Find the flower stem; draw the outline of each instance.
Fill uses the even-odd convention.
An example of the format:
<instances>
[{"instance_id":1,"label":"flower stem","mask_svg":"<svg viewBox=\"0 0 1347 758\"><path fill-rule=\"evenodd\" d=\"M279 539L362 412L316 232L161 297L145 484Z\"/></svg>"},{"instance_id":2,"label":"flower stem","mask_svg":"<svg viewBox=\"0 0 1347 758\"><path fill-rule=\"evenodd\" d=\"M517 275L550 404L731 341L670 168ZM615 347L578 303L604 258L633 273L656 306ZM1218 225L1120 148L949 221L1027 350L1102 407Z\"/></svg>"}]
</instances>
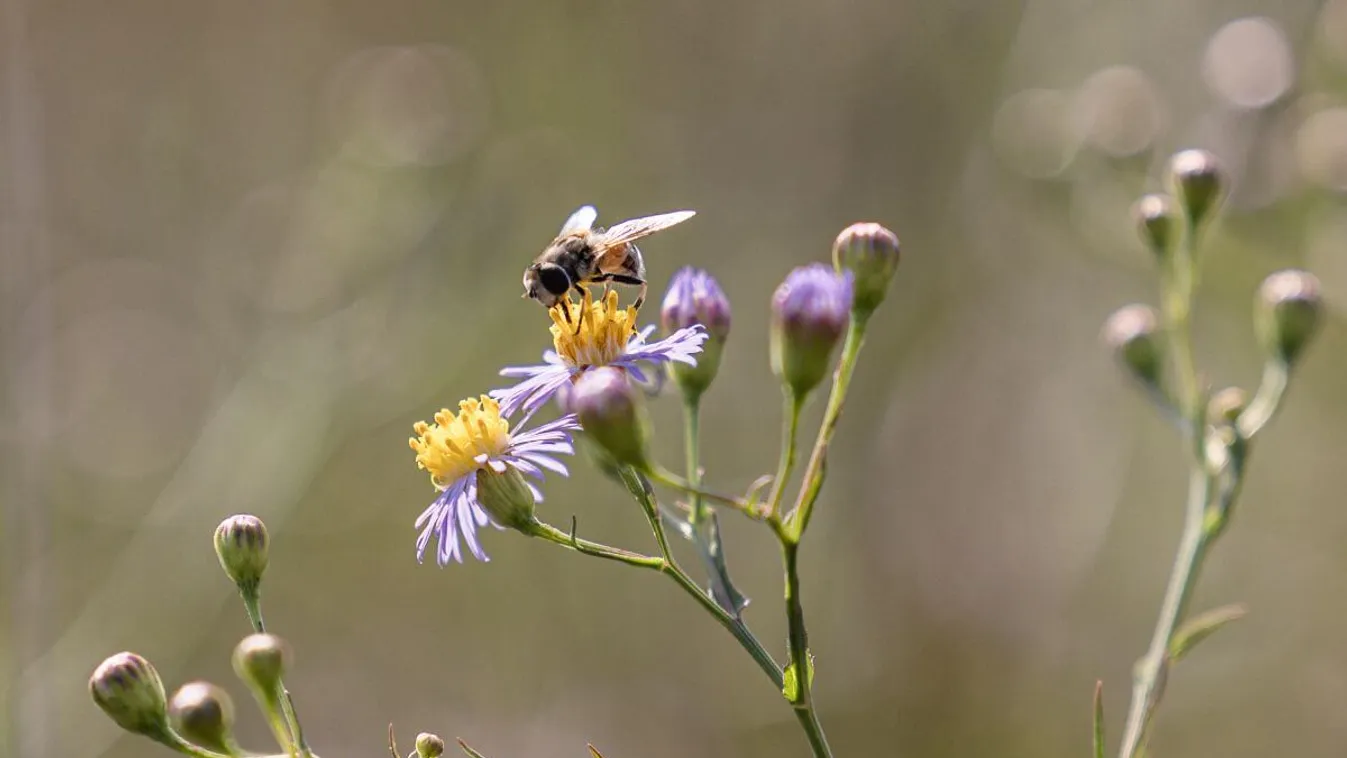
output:
<instances>
[{"instance_id":1,"label":"flower stem","mask_svg":"<svg viewBox=\"0 0 1347 758\"><path fill-rule=\"evenodd\" d=\"M832 754L813 705L810 656L803 608L801 603L798 564L799 542L782 539L781 543L785 577L785 595L788 629L788 644L795 683L794 691L787 693L794 712L806 734L815 758L831 758Z\"/></svg>"},{"instance_id":2,"label":"flower stem","mask_svg":"<svg viewBox=\"0 0 1347 758\"><path fill-rule=\"evenodd\" d=\"M1168 671L1170 647L1197 582L1211 539L1204 527L1204 518L1212 489L1212 478L1197 465L1191 472L1183 533L1149 649L1136 665L1133 691L1119 755L1123 758L1135 758L1144 747L1148 731L1163 690Z\"/></svg>"},{"instance_id":3,"label":"flower stem","mask_svg":"<svg viewBox=\"0 0 1347 758\"><path fill-rule=\"evenodd\" d=\"M762 522L767 515L751 502L742 498L729 496L703 489L698 485L685 479L657 464L652 464L640 472L643 477L647 477L665 486L708 501L733 508L753 520Z\"/></svg>"},{"instance_id":4,"label":"flower stem","mask_svg":"<svg viewBox=\"0 0 1347 758\"><path fill-rule=\"evenodd\" d=\"M685 416L685 456L688 482L698 489L701 485L699 441L700 397L696 394L687 396L684 404ZM706 505L699 493L694 493L691 497L689 520L694 526L704 521Z\"/></svg>"},{"instance_id":5,"label":"flower stem","mask_svg":"<svg viewBox=\"0 0 1347 758\"><path fill-rule=\"evenodd\" d=\"M312 753L304 737L301 725L294 706L292 696L282 681L278 680L278 687L280 691L280 703L285 725L273 724L272 726L282 749L293 755L299 753L308 758L312 758ZM259 590L256 586L240 589L245 609L255 633L262 634L267 633L261 611Z\"/></svg>"},{"instance_id":6,"label":"flower stem","mask_svg":"<svg viewBox=\"0 0 1347 758\"><path fill-rule=\"evenodd\" d=\"M784 519L796 543L806 528L825 477L827 451L840 418L849 386L863 343L869 316L853 312L840 358L834 377L831 392L821 425L803 478L798 498L791 512Z\"/></svg>"},{"instance_id":7,"label":"flower stem","mask_svg":"<svg viewBox=\"0 0 1347 758\"><path fill-rule=\"evenodd\" d=\"M662 573L671 579L728 630L759 666L777 688L784 687L784 674L771 655L744 623L720 607L673 559L667 552L661 557L649 556L581 539L540 521L533 525L531 533L555 544L575 550L580 553ZM667 550L668 546L662 526L658 520L658 510L656 505L651 525L662 550ZM646 495L636 497L648 515L651 511L646 502ZM639 482L628 482L639 487Z\"/></svg>"},{"instance_id":8,"label":"flower stem","mask_svg":"<svg viewBox=\"0 0 1347 758\"><path fill-rule=\"evenodd\" d=\"M799 420L806 396L795 393L787 387L784 391L783 406L783 426L780 456L774 483L765 509L769 518L776 518L783 493L796 464Z\"/></svg>"}]
</instances>

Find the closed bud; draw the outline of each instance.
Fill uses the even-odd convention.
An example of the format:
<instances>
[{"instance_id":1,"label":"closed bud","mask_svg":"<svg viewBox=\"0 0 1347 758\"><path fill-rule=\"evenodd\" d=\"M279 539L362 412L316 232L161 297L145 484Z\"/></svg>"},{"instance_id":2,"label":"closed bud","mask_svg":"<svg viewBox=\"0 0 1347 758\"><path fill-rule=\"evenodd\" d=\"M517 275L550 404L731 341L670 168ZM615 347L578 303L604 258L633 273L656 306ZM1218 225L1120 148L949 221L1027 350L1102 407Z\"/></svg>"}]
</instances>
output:
<instances>
[{"instance_id":1,"label":"closed bud","mask_svg":"<svg viewBox=\"0 0 1347 758\"><path fill-rule=\"evenodd\" d=\"M418 758L438 758L443 754L445 746L443 739L437 735L425 732L418 734L415 743L416 754Z\"/></svg>"},{"instance_id":2,"label":"closed bud","mask_svg":"<svg viewBox=\"0 0 1347 758\"><path fill-rule=\"evenodd\" d=\"M1104 339L1130 373L1148 386L1156 387L1160 384L1163 360L1163 351L1158 334L1158 320L1153 309L1144 305L1134 304L1123 307L1110 316L1104 328Z\"/></svg>"},{"instance_id":3,"label":"closed bud","mask_svg":"<svg viewBox=\"0 0 1347 758\"><path fill-rule=\"evenodd\" d=\"M670 371L686 397L695 398L701 395L711 383L717 374L723 350L731 325L731 308L728 299L714 278L704 270L685 266L674 275L661 307L661 324L666 334L699 325L706 330L708 337L694 365L671 361Z\"/></svg>"},{"instance_id":4,"label":"closed bud","mask_svg":"<svg viewBox=\"0 0 1347 758\"><path fill-rule=\"evenodd\" d=\"M145 658L130 652L122 652L108 658L97 667L89 681L90 694L97 705L121 728L130 732L158 738L166 734L168 727L166 697L162 682L156 670Z\"/></svg>"},{"instance_id":5,"label":"closed bud","mask_svg":"<svg viewBox=\"0 0 1347 758\"><path fill-rule=\"evenodd\" d=\"M1255 325L1259 339L1265 351L1274 359L1288 366L1294 363L1319 326L1321 313L1320 287L1317 278L1307 272L1298 270L1284 270L1268 276L1259 288L1255 309Z\"/></svg>"},{"instance_id":6,"label":"closed bud","mask_svg":"<svg viewBox=\"0 0 1347 758\"><path fill-rule=\"evenodd\" d=\"M192 743L226 755L237 755L239 752L232 736L234 713L232 701L224 690L208 682L193 682L180 687L170 700L168 708L170 721L177 732Z\"/></svg>"},{"instance_id":7,"label":"closed bud","mask_svg":"<svg viewBox=\"0 0 1347 758\"><path fill-rule=\"evenodd\" d=\"M1190 226L1196 229L1204 222L1222 201L1226 188L1226 182L1222 168L1213 154L1205 150L1189 149L1180 152L1171 157L1168 168L1168 181L1171 192L1182 206L1189 219Z\"/></svg>"},{"instance_id":8,"label":"closed bud","mask_svg":"<svg viewBox=\"0 0 1347 758\"><path fill-rule=\"evenodd\" d=\"M569 402L585 433L617 462L643 468L648 464L647 454L648 426L637 393L624 371L611 367L599 367L584 372L574 385Z\"/></svg>"},{"instance_id":9,"label":"closed bud","mask_svg":"<svg viewBox=\"0 0 1347 758\"><path fill-rule=\"evenodd\" d=\"M803 397L820 383L829 369L832 351L849 323L853 294L853 275L849 270L840 274L822 264L812 264L794 269L775 292L772 301L771 361L773 371L796 396Z\"/></svg>"},{"instance_id":10,"label":"closed bud","mask_svg":"<svg viewBox=\"0 0 1347 758\"><path fill-rule=\"evenodd\" d=\"M270 634L261 633L251 635L245 638L236 646L232 661L236 674L257 693L269 701L279 696L283 676L290 663L291 655L289 647L281 638Z\"/></svg>"},{"instance_id":11,"label":"closed bud","mask_svg":"<svg viewBox=\"0 0 1347 758\"><path fill-rule=\"evenodd\" d=\"M259 518L245 513L227 518L217 527L214 537L214 546L222 568L232 581L242 589L254 591L260 582L268 563L269 536L266 527Z\"/></svg>"},{"instance_id":12,"label":"closed bud","mask_svg":"<svg viewBox=\"0 0 1347 758\"><path fill-rule=\"evenodd\" d=\"M1180 209L1174 199L1170 195L1156 193L1143 196L1133 205L1133 215L1139 235L1159 261L1163 262L1169 258L1182 233Z\"/></svg>"},{"instance_id":13,"label":"closed bud","mask_svg":"<svg viewBox=\"0 0 1347 758\"><path fill-rule=\"evenodd\" d=\"M1228 387L1214 394L1208 402L1207 415L1210 424L1226 426L1234 425L1240 416L1248 406L1249 398L1246 391L1238 387Z\"/></svg>"},{"instance_id":14,"label":"closed bud","mask_svg":"<svg viewBox=\"0 0 1347 758\"><path fill-rule=\"evenodd\" d=\"M855 223L843 230L836 239L832 252L834 267L839 272L849 271L853 275L854 287L853 309L859 314L865 316L873 312L885 298L891 281L899 264L900 252L899 240L892 231L877 223Z\"/></svg>"},{"instance_id":15,"label":"closed bud","mask_svg":"<svg viewBox=\"0 0 1347 758\"><path fill-rule=\"evenodd\" d=\"M536 502L533 492L515 468L502 465L500 472L491 467L479 469L476 474L478 501L499 525L524 531L534 520Z\"/></svg>"}]
</instances>

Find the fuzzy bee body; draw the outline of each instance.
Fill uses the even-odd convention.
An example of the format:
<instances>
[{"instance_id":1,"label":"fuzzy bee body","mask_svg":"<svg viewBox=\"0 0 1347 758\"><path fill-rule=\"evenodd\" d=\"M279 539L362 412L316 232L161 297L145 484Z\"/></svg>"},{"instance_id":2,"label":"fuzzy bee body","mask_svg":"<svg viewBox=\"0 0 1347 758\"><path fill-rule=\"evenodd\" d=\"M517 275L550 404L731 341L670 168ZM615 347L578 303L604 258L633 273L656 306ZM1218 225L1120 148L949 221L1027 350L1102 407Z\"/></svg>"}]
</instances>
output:
<instances>
[{"instance_id":1,"label":"fuzzy bee body","mask_svg":"<svg viewBox=\"0 0 1347 758\"><path fill-rule=\"evenodd\" d=\"M647 293L646 272L642 255L635 241L678 224L694 215L694 211L680 211L624 221L606 230L592 228L598 212L591 206L582 206L566 221L559 234L525 271L523 278L524 292L523 297L537 300L549 309L568 296L571 290L583 292L587 285L601 282L607 285L613 282L641 287L635 306L639 309Z\"/></svg>"}]
</instances>

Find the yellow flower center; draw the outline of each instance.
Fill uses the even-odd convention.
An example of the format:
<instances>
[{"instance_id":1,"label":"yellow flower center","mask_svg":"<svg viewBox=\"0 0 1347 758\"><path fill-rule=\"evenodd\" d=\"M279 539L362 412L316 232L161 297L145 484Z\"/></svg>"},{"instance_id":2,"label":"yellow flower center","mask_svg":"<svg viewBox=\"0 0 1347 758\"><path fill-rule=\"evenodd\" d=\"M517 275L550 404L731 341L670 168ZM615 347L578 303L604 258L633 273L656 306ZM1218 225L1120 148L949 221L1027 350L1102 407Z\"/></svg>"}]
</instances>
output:
<instances>
[{"instance_id":1,"label":"yellow flower center","mask_svg":"<svg viewBox=\"0 0 1347 758\"><path fill-rule=\"evenodd\" d=\"M595 302L587 290L578 306L568 298L555 305L549 312L554 323L551 329L556 352L571 367L582 367L607 365L620 356L634 333L637 311L634 307L618 308L618 293L611 289L601 301ZM577 319L580 323L577 332Z\"/></svg>"},{"instance_id":2,"label":"yellow flower center","mask_svg":"<svg viewBox=\"0 0 1347 758\"><path fill-rule=\"evenodd\" d=\"M505 452L510 442L508 422L500 416L498 402L484 395L477 400L461 400L457 416L446 408L435 414L433 425L418 421L414 426L417 437L409 438L410 448L415 451L418 468L428 471L435 486L442 490L460 478L482 467L475 459L482 455L496 456Z\"/></svg>"}]
</instances>

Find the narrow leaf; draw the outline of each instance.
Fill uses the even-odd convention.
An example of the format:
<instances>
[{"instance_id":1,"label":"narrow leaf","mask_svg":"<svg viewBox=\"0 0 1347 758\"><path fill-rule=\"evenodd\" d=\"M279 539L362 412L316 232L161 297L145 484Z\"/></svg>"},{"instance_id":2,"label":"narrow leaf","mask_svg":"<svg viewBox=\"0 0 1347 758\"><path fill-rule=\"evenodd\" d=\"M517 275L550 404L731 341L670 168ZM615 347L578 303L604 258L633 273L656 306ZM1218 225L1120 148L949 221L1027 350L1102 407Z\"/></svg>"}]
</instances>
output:
<instances>
[{"instance_id":1,"label":"narrow leaf","mask_svg":"<svg viewBox=\"0 0 1347 758\"><path fill-rule=\"evenodd\" d=\"M708 519L701 522L695 527L678 514L661 507L660 512L661 520L667 529L678 534L693 544L708 574L709 593L719 606L738 619L750 601L736 587L730 577L726 562L719 530L717 513L708 510Z\"/></svg>"},{"instance_id":2,"label":"narrow leaf","mask_svg":"<svg viewBox=\"0 0 1347 758\"><path fill-rule=\"evenodd\" d=\"M1199 643L1229 623L1239 619L1247 614L1247 608L1239 603L1217 608L1197 615L1186 621L1173 637L1169 650L1169 656L1172 661L1180 660L1189 653Z\"/></svg>"},{"instance_id":3,"label":"narrow leaf","mask_svg":"<svg viewBox=\"0 0 1347 758\"><path fill-rule=\"evenodd\" d=\"M458 744L463 752L472 758L486 758L482 754L472 748L468 745L460 738L457 739Z\"/></svg>"},{"instance_id":4,"label":"narrow leaf","mask_svg":"<svg viewBox=\"0 0 1347 758\"><path fill-rule=\"evenodd\" d=\"M600 752L591 744L587 744L588 750L592 758L604 758Z\"/></svg>"},{"instance_id":5,"label":"narrow leaf","mask_svg":"<svg viewBox=\"0 0 1347 758\"><path fill-rule=\"evenodd\" d=\"M389 751L393 758L401 758L396 745L393 723L390 722L388 730L388 743Z\"/></svg>"},{"instance_id":6,"label":"narrow leaf","mask_svg":"<svg viewBox=\"0 0 1347 758\"><path fill-rule=\"evenodd\" d=\"M1104 717L1102 696L1103 692L1103 683L1100 679L1095 686L1093 702L1093 745L1095 758L1104 758L1105 751Z\"/></svg>"}]
</instances>

